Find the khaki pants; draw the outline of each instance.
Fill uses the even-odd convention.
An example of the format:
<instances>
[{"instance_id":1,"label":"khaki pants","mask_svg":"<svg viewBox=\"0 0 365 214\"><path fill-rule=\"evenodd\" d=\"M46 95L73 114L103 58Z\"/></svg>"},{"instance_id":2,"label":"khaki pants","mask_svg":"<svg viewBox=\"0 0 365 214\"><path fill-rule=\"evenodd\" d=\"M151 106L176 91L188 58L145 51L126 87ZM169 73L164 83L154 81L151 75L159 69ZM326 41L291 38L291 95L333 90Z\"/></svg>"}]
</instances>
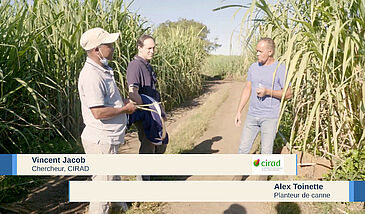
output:
<instances>
[{"instance_id":1,"label":"khaki pants","mask_svg":"<svg viewBox=\"0 0 365 214\"><path fill-rule=\"evenodd\" d=\"M82 139L82 143L86 154L117 154L119 149L120 145L114 145L106 144L102 142L93 142L87 141ZM90 214L101 214L108 213L111 207L110 203L106 202L90 202L89 211ZM117 180L121 180L121 177L118 175L93 175L92 177L92 181L106 181Z\"/></svg>"}]
</instances>

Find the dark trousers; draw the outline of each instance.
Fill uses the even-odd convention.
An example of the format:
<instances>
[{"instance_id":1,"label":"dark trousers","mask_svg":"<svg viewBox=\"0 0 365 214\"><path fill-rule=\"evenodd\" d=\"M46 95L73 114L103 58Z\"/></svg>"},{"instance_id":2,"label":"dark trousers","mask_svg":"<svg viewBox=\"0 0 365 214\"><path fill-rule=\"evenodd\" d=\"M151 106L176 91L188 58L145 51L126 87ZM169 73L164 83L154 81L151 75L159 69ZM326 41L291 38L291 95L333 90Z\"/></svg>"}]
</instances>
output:
<instances>
[{"instance_id":1,"label":"dark trousers","mask_svg":"<svg viewBox=\"0 0 365 214\"><path fill-rule=\"evenodd\" d=\"M135 125L138 131L138 135L140 143L139 154L163 154L166 150L166 144L159 145L155 145L149 141L145 135L145 134L142 123L143 122L139 121L135 123ZM150 176L146 175L142 175L142 179L145 180L150 180Z\"/></svg>"}]
</instances>

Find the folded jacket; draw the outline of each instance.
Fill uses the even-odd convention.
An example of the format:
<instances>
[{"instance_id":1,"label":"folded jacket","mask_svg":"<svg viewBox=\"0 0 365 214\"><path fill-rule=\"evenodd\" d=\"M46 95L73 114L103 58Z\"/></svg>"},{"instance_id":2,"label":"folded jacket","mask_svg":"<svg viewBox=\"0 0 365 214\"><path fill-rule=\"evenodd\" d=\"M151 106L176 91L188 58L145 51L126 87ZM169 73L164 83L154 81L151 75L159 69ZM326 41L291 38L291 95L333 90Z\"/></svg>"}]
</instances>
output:
<instances>
[{"instance_id":1,"label":"folded jacket","mask_svg":"<svg viewBox=\"0 0 365 214\"><path fill-rule=\"evenodd\" d=\"M161 115L161 108L159 104L152 98L146 95L141 94L141 98L144 105L143 108L146 108L150 110L145 110L139 109L129 116L128 121L128 128L134 123L138 121L142 121L143 128L147 139L151 141L154 145L168 144L168 135L164 129L164 123L163 119Z\"/></svg>"}]
</instances>

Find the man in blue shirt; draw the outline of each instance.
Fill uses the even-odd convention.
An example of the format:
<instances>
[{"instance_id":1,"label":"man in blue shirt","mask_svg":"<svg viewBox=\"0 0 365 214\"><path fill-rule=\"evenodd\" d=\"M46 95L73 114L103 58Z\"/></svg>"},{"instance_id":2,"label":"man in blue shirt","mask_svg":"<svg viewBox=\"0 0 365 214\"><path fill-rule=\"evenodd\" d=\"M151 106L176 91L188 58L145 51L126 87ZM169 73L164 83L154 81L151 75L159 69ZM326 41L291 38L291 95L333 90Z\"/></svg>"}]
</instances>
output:
<instances>
[{"instance_id":1,"label":"man in blue shirt","mask_svg":"<svg viewBox=\"0 0 365 214\"><path fill-rule=\"evenodd\" d=\"M161 102L160 95L156 88L157 81L157 77L155 72L150 64L150 60L153 58L155 51L155 42L154 38L148 35L142 35L137 41L137 45L138 53L134 58L129 64L127 70L127 80L129 91L129 95L132 101L136 102L138 104L143 104L141 96L143 94L148 96L154 99L156 102ZM163 154L166 149L166 144L156 145L149 140L146 136L142 121L139 121L134 123L137 129L140 143L139 154ZM141 176L137 176L137 180L150 180L150 176L146 175ZM166 117L164 112L162 108L161 116L166 122Z\"/></svg>"},{"instance_id":2,"label":"man in blue shirt","mask_svg":"<svg viewBox=\"0 0 365 214\"><path fill-rule=\"evenodd\" d=\"M248 113L245 122L241 137L241 141L238 154L248 154L259 131L261 131L261 154L272 154L273 148L273 144L276 134L280 108L280 104L284 91L286 69L284 64L279 64L279 62L274 59L275 47L274 41L270 38L262 38L258 43L256 48L258 61L252 64L248 70L247 83L243 90L235 119L235 125L238 127L241 123L241 112L250 99L250 103ZM289 86L284 97L286 100L292 96L292 92Z\"/></svg>"}]
</instances>

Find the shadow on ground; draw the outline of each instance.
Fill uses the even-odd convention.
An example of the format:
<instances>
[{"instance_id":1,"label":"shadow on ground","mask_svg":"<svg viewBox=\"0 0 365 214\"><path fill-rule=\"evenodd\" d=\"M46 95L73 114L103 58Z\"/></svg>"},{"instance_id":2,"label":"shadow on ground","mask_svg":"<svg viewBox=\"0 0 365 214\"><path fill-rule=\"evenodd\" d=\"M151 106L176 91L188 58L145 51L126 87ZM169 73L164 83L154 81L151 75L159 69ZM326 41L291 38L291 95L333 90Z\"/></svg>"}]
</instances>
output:
<instances>
[{"instance_id":1,"label":"shadow on ground","mask_svg":"<svg viewBox=\"0 0 365 214\"><path fill-rule=\"evenodd\" d=\"M186 150L181 153L184 154L210 154L219 152L219 150L213 150L212 147L213 143L221 141L223 139L222 136L215 136L215 137L203 141L190 150ZM166 176L151 176L151 180L158 181L164 180L181 181L187 180L192 175L177 175L179 176L173 175L168 175Z\"/></svg>"},{"instance_id":2,"label":"shadow on ground","mask_svg":"<svg viewBox=\"0 0 365 214\"><path fill-rule=\"evenodd\" d=\"M275 207L277 214L284 214L291 213L300 214L301 212L299 205L297 203L289 202L279 202Z\"/></svg>"},{"instance_id":3,"label":"shadow on ground","mask_svg":"<svg viewBox=\"0 0 365 214\"><path fill-rule=\"evenodd\" d=\"M238 204L232 204L228 209L223 212L223 214L245 214L247 213L246 209L242 206Z\"/></svg>"},{"instance_id":4,"label":"shadow on ground","mask_svg":"<svg viewBox=\"0 0 365 214\"><path fill-rule=\"evenodd\" d=\"M181 153L184 154L211 154L219 152L219 150L214 150L212 149L212 145L216 142L218 142L222 140L223 139L222 136L216 136L209 139L205 140L200 143L197 145L191 150L186 150Z\"/></svg>"},{"instance_id":5,"label":"shadow on ground","mask_svg":"<svg viewBox=\"0 0 365 214\"><path fill-rule=\"evenodd\" d=\"M14 203L0 204L0 213L65 213L83 213L89 203L73 203L68 201L69 196L68 187L68 181L73 180L86 180L89 178L86 176L54 176L50 177L49 181L43 185L31 191L32 193L20 201Z\"/></svg>"}]
</instances>

